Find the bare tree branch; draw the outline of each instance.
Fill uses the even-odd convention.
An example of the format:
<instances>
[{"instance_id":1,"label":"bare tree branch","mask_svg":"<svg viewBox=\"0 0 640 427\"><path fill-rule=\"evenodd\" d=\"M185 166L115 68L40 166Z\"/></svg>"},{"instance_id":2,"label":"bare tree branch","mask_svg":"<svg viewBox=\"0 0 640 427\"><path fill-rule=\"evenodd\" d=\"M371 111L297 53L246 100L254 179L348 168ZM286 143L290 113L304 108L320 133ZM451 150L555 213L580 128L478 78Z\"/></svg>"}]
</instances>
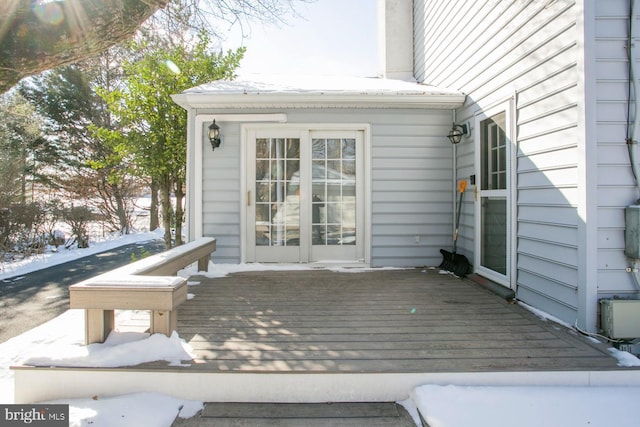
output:
<instances>
[{"instance_id":1,"label":"bare tree branch","mask_svg":"<svg viewBox=\"0 0 640 427\"><path fill-rule=\"evenodd\" d=\"M319 0L171 0L168 6L145 23L147 34L155 28L161 28L170 33L174 34L184 31L185 24L192 30L204 30L216 39L223 40L227 37L229 30L235 26L240 27L242 36L247 38L251 32L251 23L259 23L279 26L287 24L287 19L292 16L300 16L296 9L297 4L312 3Z\"/></svg>"},{"instance_id":2,"label":"bare tree branch","mask_svg":"<svg viewBox=\"0 0 640 427\"><path fill-rule=\"evenodd\" d=\"M0 93L4 92L17 83L21 78L61 65L67 64L90 57L102 51L132 35L144 21L156 11L166 5L167 0L55 0L51 1L15 0L6 0L0 7Z\"/></svg>"},{"instance_id":3,"label":"bare tree branch","mask_svg":"<svg viewBox=\"0 0 640 427\"><path fill-rule=\"evenodd\" d=\"M7 91L21 79L58 66L74 63L91 57L132 36L148 18L161 8L163 13L150 22L146 30L153 32L160 28L174 35L181 31L185 15L191 29L205 29L216 38L223 39L228 29L235 25L240 25L244 37L250 33L250 21L265 22L278 25L286 23L286 17L296 13L294 4L314 2L318 0L0 0L0 94ZM223 23L227 28L215 28ZM164 8L170 3L171 7Z\"/></svg>"}]
</instances>

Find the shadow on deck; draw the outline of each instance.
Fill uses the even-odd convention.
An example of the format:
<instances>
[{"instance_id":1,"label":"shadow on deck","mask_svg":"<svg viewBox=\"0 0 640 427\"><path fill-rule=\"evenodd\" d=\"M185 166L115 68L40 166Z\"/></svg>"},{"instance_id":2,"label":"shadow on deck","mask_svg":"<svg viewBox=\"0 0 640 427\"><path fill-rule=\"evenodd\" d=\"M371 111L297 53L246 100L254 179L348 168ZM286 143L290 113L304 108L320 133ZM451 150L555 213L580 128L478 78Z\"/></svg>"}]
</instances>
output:
<instances>
[{"instance_id":1,"label":"shadow on deck","mask_svg":"<svg viewBox=\"0 0 640 427\"><path fill-rule=\"evenodd\" d=\"M169 366L165 361L112 369L37 367L15 368L16 402L22 403L90 395L117 395L145 391L164 393L180 398L212 402L278 402L282 403L345 402L391 402L406 399L414 387L424 384L495 385L640 385L640 369L621 368L603 345L598 344L568 328L541 319L519 305L511 303L468 279L460 279L431 269L381 270L350 272L335 272L325 269L237 272L224 278L190 277L189 293L194 295L178 308L177 332L194 348L195 358L179 366ZM28 385L43 384L35 388Z\"/></svg>"},{"instance_id":2,"label":"shadow on deck","mask_svg":"<svg viewBox=\"0 0 640 427\"><path fill-rule=\"evenodd\" d=\"M226 372L273 372L294 371L317 372L448 372L604 370L617 369L616 361L601 347L570 330L539 318L516 304L510 303L468 280L440 273L436 270L384 270L353 273L324 270L251 272L236 273L224 278L191 277L200 285L190 287L188 291L196 296L180 307L177 331L196 351L199 369Z\"/></svg>"}]
</instances>

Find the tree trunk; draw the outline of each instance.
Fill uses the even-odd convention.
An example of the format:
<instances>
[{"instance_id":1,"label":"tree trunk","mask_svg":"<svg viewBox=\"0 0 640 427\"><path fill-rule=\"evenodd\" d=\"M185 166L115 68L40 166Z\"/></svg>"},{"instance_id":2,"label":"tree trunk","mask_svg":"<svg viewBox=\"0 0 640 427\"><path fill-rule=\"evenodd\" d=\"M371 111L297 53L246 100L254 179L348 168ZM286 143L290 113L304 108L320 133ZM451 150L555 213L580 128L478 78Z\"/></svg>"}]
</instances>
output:
<instances>
[{"instance_id":1,"label":"tree trunk","mask_svg":"<svg viewBox=\"0 0 640 427\"><path fill-rule=\"evenodd\" d=\"M184 218L184 211L183 207L184 195L182 180L178 179L175 185L174 191L176 199L175 218L176 242L176 246L183 244L182 237L182 225Z\"/></svg>"},{"instance_id":2,"label":"tree trunk","mask_svg":"<svg viewBox=\"0 0 640 427\"><path fill-rule=\"evenodd\" d=\"M67 0L44 2L35 2L31 0L14 0L0 3L0 93L6 92L22 78L52 68L88 58L131 36L145 20L158 9L166 6L167 0L105 0L101 1Z\"/></svg>"},{"instance_id":3,"label":"tree trunk","mask_svg":"<svg viewBox=\"0 0 640 427\"><path fill-rule=\"evenodd\" d=\"M27 185L26 181L27 175L26 158L26 154L23 149L21 153L21 171L22 171L20 179L21 183L20 196L20 201L23 205L26 204L26 191Z\"/></svg>"},{"instance_id":4,"label":"tree trunk","mask_svg":"<svg viewBox=\"0 0 640 427\"><path fill-rule=\"evenodd\" d=\"M131 221L129 216L127 212L125 198L122 193L122 190L119 185L115 184L113 186L113 196L115 200L116 204L116 215L119 221L120 229L122 234L129 234L131 227Z\"/></svg>"},{"instance_id":5,"label":"tree trunk","mask_svg":"<svg viewBox=\"0 0 640 427\"><path fill-rule=\"evenodd\" d=\"M162 220L164 228L164 235L165 245L168 250L172 247L172 238L171 234L172 218L171 189L171 184L169 176L163 176L160 180L160 197L162 216Z\"/></svg>"},{"instance_id":6,"label":"tree trunk","mask_svg":"<svg viewBox=\"0 0 640 427\"><path fill-rule=\"evenodd\" d=\"M151 190L150 213L150 231L153 231L159 228L160 224L159 219L159 212L158 207L159 203L158 198L159 185L156 179L152 177L151 186Z\"/></svg>"}]
</instances>

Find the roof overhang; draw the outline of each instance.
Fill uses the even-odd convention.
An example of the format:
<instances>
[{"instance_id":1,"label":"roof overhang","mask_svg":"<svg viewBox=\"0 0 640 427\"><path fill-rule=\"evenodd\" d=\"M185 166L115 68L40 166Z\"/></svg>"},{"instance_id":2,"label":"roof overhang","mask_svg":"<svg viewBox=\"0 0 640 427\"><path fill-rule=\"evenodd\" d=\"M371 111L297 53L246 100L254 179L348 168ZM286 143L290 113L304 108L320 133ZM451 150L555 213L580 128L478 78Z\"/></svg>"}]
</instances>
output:
<instances>
[{"instance_id":1,"label":"roof overhang","mask_svg":"<svg viewBox=\"0 0 640 427\"><path fill-rule=\"evenodd\" d=\"M417 83L390 79L332 76L260 76L249 78L240 78L236 80L219 80L193 88L172 96L174 101L186 109L258 109L281 108L385 108L440 109L453 109L462 106L466 96L460 92Z\"/></svg>"}]
</instances>

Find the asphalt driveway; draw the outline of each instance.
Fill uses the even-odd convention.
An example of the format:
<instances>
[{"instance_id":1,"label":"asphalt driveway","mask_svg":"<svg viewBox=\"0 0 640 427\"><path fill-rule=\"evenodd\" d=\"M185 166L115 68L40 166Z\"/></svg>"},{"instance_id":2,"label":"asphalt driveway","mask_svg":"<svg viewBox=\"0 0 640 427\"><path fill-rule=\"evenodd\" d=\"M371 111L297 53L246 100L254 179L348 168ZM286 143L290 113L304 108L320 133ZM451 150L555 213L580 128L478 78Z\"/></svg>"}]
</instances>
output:
<instances>
[{"instance_id":1,"label":"asphalt driveway","mask_svg":"<svg viewBox=\"0 0 640 427\"><path fill-rule=\"evenodd\" d=\"M69 297L68 286L131 262L131 255L141 256L140 254L147 251L152 254L165 251L164 240L151 240L123 246L30 273L5 279L0 282L0 343L5 342L9 339L48 321L69 309Z\"/></svg>"}]
</instances>

